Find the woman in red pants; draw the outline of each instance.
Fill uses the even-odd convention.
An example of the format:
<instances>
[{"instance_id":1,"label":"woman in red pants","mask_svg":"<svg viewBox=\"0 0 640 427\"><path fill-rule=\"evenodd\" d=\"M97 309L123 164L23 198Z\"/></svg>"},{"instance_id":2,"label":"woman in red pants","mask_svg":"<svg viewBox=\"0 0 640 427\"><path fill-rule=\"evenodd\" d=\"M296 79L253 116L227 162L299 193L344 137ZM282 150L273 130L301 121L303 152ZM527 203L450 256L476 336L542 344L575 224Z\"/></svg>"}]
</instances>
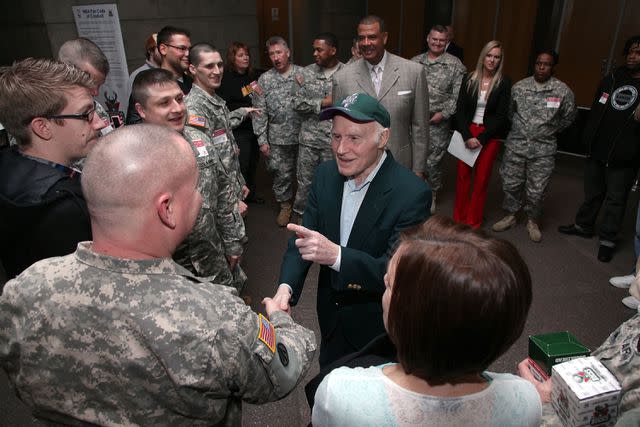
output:
<instances>
[{"instance_id":1,"label":"woman in red pants","mask_svg":"<svg viewBox=\"0 0 640 427\"><path fill-rule=\"evenodd\" d=\"M454 217L455 222L467 224L474 228L479 228L482 223L484 206L486 199L488 183L499 147L498 138L504 135L508 127L508 108L510 100L511 81L502 72L504 53L500 42L495 40L487 43L480 53L475 70L467 75L463 80L458 97L455 119L455 129L461 133L467 148L471 150L481 150L474 167L470 167L462 161L458 161ZM473 174L473 190L470 192L472 176Z\"/></svg>"}]
</instances>

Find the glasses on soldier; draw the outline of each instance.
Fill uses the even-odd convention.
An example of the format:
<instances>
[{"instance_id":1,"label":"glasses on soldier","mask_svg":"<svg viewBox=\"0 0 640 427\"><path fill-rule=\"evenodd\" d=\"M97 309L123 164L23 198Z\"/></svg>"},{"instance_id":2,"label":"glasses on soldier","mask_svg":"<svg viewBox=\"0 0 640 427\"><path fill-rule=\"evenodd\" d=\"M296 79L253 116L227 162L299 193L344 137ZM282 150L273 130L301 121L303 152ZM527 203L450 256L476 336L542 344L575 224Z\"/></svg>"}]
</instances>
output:
<instances>
[{"instance_id":1,"label":"glasses on soldier","mask_svg":"<svg viewBox=\"0 0 640 427\"><path fill-rule=\"evenodd\" d=\"M93 120L95 114L96 108L96 102L94 99L92 109L85 113L77 114L53 115L45 116L45 118L50 119L72 119L83 120L89 122Z\"/></svg>"},{"instance_id":2,"label":"glasses on soldier","mask_svg":"<svg viewBox=\"0 0 640 427\"><path fill-rule=\"evenodd\" d=\"M181 51L182 52L186 52L190 50L190 47L184 46L178 46L166 43L162 43L165 44L167 46L172 47Z\"/></svg>"}]
</instances>

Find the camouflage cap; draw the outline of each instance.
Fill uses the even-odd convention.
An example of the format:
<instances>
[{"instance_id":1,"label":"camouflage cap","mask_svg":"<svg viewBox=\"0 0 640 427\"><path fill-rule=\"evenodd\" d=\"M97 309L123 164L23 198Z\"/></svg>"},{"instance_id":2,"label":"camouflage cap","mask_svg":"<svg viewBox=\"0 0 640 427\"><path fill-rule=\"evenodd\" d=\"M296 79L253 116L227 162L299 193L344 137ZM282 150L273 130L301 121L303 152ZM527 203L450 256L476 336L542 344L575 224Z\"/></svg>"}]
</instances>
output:
<instances>
[{"instance_id":1,"label":"camouflage cap","mask_svg":"<svg viewBox=\"0 0 640 427\"><path fill-rule=\"evenodd\" d=\"M376 121L387 129L390 125L390 116L385 107L380 104L378 100L365 93L356 93L346 97L331 107L324 109L320 114L320 120L327 120L332 118L337 114L344 115L358 122L369 122Z\"/></svg>"}]
</instances>

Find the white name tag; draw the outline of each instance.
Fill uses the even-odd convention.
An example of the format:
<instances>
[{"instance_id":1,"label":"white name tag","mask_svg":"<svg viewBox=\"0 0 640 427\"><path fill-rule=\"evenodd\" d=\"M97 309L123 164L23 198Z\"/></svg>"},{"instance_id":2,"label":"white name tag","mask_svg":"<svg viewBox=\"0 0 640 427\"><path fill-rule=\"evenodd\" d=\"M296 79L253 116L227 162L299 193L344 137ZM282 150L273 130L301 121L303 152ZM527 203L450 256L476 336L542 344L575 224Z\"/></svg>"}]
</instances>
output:
<instances>
[{"instance_id":1,"label":"white name tag","mask_svg":"<svg viewBox=\"0 0 640 427\"><path fill-rule=\"evenodd\" d=\"M213 144L218 144L223 143L228 141L228 140L225 129L219 129L215 131L214 130L212 140Z\"/></svg>"},{"instance_id":2,"label":"white name tag","mask_svg":"<svg viewBox=\"0 0 640 427\"><path fill-rule=\"evenodd\" d=\"M546 101L547 101L547 108L558 108L560 107L561 99L562 98L552 97L548 97Z\"/></svg>"},{"instance_id":3,"label":"white name tag","mask_svg":"<svg viewBox=\"0 0 640 427\"><path fill-rule=\"evenodd\" d=\"M599 103L604 104L606 104L607 100L608 100L609 94L603 92L599 100Z\"/></svg>"},{"instance_id":4,"label":"white name tag","mask_svg":"<svg viewBox=\"0 0 640 427\"><path fill-rule=\"evenodd\" d=\"M203 157L208 156L208 151L204 144L205 143L201 140L195 140L194 139L193 144L195 146L198 153L198 157Z\"/></svg>"}]
</instances>

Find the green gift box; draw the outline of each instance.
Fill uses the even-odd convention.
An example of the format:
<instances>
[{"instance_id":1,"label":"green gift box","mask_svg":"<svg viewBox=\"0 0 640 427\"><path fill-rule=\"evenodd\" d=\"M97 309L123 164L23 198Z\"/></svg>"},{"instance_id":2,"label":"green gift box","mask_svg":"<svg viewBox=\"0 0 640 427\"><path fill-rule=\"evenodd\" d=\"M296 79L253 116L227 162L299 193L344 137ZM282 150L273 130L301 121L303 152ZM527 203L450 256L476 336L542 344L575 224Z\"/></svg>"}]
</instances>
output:
<instances>
[{"instance_id":1,"label":"green gift box","mask_svg":"<svg viewBox=\"0 0 640 427\"><path fill-rule=\"evenodd\" d=\"M590 350L579 342L573 335L566 331L560 332L532 335L529 336L529 356L547 375L551 376L552 367L557 364L581 357L590 356Z\"/></svg>"}]
</instances>

